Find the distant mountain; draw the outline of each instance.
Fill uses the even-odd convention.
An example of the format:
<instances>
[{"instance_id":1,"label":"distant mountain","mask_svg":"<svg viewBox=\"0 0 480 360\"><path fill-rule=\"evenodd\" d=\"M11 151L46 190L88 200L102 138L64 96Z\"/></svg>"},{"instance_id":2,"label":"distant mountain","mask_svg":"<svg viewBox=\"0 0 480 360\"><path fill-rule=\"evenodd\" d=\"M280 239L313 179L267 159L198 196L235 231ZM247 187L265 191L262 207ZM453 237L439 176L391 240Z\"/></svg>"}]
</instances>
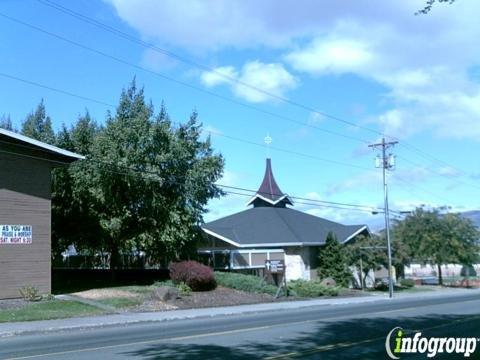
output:
<instances>
[{"instance_id":1,"label":"distant mountain","mask_svg":"<svg viewBox=\"0 0 480 360\"><path fill-rule=\"evenodd\" d=\"M369 226L369 227L371 231L375 233L379 233L381 231L385 228L384 220L382 216L377 218L370 218L364 222ZM474 224L476 226L480 229L480 210L470 210L472 211L468 211L460 213L463 217L470 219ZM393 223L390 224L393 225Z\"/></svg>"},{"instance_id":2,"label":"distant mountain","mask_svg":"<svg viewBox=\"0 0 480 360\"><path fill-rule=\"evenodd\" d=\"M470 219L479 229L480 227L480 210L471 210L473 211L468 211L461 213L463 217Z\"/></svg>"}]
</instances>

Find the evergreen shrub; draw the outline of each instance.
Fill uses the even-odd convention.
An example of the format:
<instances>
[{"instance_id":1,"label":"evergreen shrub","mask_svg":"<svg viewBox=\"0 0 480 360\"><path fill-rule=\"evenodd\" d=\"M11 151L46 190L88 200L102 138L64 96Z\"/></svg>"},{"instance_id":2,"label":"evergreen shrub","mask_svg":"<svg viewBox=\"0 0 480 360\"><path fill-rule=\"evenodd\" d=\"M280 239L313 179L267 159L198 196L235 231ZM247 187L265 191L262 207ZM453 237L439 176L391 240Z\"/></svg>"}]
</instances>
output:
<instances>
[{"instance_id":1,"label":"evergreen shrub","mask_svg":"<svg viewBox=\"0 0 480 360\"><path fill-rule=\"evenodd\" d=\"M332 296L337 296L339 292L339 287L333 286L328 286L324 285L317 281L308 281L299 279L301 280L296 280L288 282L288 288L290 292L297 296L302 297L309 297Z\"/></svg>"},{"instance_id":2,"label":"evergreen shrub","mask_svg":"<svg viewBox=\"0 0 480 360\"><path fill-rule=\"evenodd\" d=\"M247 275L238 273L226 272L215 272L215 278L218 284L225 287L243 291L248 292L261 293L265 293L273 295L276 293L277 289L274 285L271 285L264 282L262 278L252 275Z\"/></svg>"}]
</instances>

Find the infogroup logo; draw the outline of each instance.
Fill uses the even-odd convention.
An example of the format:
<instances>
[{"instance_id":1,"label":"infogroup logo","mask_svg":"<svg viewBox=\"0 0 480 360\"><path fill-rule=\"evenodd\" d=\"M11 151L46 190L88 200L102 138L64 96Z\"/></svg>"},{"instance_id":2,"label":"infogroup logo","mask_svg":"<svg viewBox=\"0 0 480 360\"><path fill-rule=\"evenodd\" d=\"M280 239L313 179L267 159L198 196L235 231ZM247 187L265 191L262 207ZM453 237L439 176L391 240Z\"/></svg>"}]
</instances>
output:
<instances>
[{"instance_id":1,"label":"infogroup logo","mask_svg":"<svg viewBox=\"0 0 480 360\"><path fill-rule=\"evenodd\" d=\"M441 337L422 337L422 333L417 331L411 336L406 336L404 330L400 327L396 327L387 334L385 345L386 351L389 357L394 360L399 359L401 354L426 354L427 358L432 358L439 354L463 354L464 357L470 357L475 351L480 340L474 337L467 338Z\"/></svg>"}]
</instances>

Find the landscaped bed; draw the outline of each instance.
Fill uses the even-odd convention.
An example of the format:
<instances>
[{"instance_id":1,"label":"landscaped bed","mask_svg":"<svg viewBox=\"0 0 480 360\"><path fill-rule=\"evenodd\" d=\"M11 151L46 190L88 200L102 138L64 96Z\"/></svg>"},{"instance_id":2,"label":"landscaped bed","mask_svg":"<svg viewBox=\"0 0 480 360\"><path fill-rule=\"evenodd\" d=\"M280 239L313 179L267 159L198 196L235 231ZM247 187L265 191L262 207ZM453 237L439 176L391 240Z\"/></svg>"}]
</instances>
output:
<instances>
[{"instance_id":1,"label":"landscaped bed","mask_svg":"<svg viewBox=\"0 0 480 360\"><path fill-rule=\"evenodd\" d=\"M340 296L351 296L360 295L360 292L334 287L328 287L315 282L294 282L289 285L290 293L286 298L282 289L279 298L274 298L278 287L266 283L263 279L256 276L233 273L216 272L215 276L216 288L206 291L192 291L185 283L176 284L170 280L156 283L149 286L132 286L98 289L74 293L78 297L103 304L130 311L159 311L179 309L213 307L260 303L311 298L326 296L336 296L340 291ZM176 295L168 299L163 299L156 293L160 289L173 289Z\"/></svg>"},{"instance_id":2,"label":"landscaped bed","mask_svg":"<svg viewBox=\"0 0 480 360\"><path fill-rule=\"evenodd\" d=\"M121 309L138 312L143 311L160 311L180 309L226 306L277 301L273 295L277 291L275 287L270 285L265 287L252 285L255 281L261 284L262 279L251 276L245 276L250 286L254 286L256 292L249 288L249 292L218 285L215 289L207 291L193 291L183 294L179 291L178 296L173 299L165 301L157 298L155 294L156 290L162 288L169 288L176 289L175 284L171 281L158 282L149 286L131 286L88 290L71 294L77 297ZM245 284L245 278L241 278L244 280L241 284Z\"/></svg>"},{"instance_id":3,"label":"landscaped bed","mask_svg":"<svg viewBox=\"0 0 480 360\"><path fill-rule=\"evenodd\" d=\"M116 313L128 311L135 312L157 311L237 305L296 300L329 296L364 296L370 293L357 290L345 289L323 285L317 282L298 281L289 283L290 294L286 298L282 292L280 298L275 298L277 287L266 283L259 277L234 273L215 273L216 288L208 291L193 291L183 284L175 284L170 280L156 283L152 285L134 286L125 286L87 290L70 294L68 298L63 300L46 298L40 301L31 302L20 299L0 301L0 322L13 321L41 320ZM175 296L163 300L159 294L165 289L174 291ZM416 287L407 290L414 291L421 290Z\"/></svg>"}]
</instances>

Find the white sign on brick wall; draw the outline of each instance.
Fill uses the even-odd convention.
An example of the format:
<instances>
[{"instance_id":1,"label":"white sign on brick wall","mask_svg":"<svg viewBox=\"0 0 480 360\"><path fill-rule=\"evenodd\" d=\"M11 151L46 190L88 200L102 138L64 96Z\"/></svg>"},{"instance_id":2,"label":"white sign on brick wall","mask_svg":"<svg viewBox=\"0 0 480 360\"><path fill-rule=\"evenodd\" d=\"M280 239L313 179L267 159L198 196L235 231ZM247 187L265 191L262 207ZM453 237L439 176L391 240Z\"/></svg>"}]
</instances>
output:
<instances>
[{"instance_id":1,"label":"white sign on brick wall","mask_svg":"<svg viewBox=\"0 0 480 360\"><path fill-rule=\"evenodd\" d=\"M32 244L32 225L0 225L0 231L1 229L0 238L0 244Z\"/></svg>"}]
</instances>

